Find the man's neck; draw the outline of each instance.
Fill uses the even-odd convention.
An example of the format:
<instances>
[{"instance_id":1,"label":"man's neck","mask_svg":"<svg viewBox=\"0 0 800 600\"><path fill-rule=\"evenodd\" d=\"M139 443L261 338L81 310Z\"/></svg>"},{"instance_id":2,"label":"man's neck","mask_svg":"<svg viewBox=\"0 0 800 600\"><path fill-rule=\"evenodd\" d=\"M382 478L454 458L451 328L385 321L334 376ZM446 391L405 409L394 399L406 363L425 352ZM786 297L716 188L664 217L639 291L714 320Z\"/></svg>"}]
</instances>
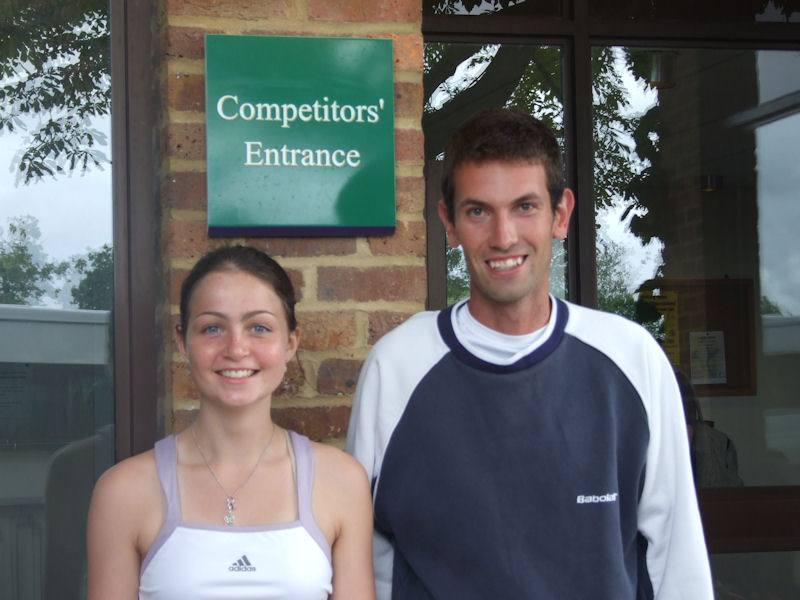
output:
<instances>
[{"instance_id":1,"label":"man's neck","mask_svg":"<svg viewBox=\"0 0 800 600\"><path fill-rule=\"evenodd\" d=\"M551 311L551 301L548 293L544 302L534 302L532 297L516 303L501 304L495 303L490 306L480 302L468 301L468 307L472 316L480 323L494 330L507 335L524 335L542 328L549 322Z\"/></svg>"}]
</instances>

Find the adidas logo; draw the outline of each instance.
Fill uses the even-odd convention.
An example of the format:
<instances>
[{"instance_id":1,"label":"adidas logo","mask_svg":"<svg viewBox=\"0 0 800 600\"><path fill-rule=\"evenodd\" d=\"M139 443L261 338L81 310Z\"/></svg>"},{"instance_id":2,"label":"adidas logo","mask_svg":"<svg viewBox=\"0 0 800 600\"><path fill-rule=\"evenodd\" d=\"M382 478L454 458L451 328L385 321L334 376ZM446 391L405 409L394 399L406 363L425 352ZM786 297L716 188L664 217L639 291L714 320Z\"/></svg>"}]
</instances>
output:
<instances>
[{"instance_id":1,"label":"adidas logo","mask_svg":"<svg viewBox=\"0 0 800 600\"><path fill-rule=\"evenodd\" d=\"M256 571L256 567L251 564L245 554L241 558L236 561L229 567L229 571L236 572L251 572Z\"/></svg>"}]
</instances>

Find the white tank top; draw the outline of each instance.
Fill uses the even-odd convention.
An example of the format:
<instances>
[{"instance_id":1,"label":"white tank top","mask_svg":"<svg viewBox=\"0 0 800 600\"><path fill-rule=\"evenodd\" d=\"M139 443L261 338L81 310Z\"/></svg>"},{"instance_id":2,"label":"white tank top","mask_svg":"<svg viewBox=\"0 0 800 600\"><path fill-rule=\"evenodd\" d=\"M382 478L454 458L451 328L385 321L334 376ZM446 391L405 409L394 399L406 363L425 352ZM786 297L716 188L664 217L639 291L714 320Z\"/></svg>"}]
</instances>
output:
<instances>
[{"instance_id":1,"label":"white tank top","mask_svg":"<svg viewBox=\"0 0 800 600\"><path fill-rule=\"evenodd\" d=\"M294 432L289 432L296 462L297 497L299 517L297 521L269 526L227 526L184 522L182 518L176 470L177 458L175 437L171 435L157 442L155 446L156 463L167 506L165 523L143 561L140 572L139 599L144 600L232 600L237 599L326 600L332 590L332 570L330 549L323 534L314 520L311 509L311 490L313 479L313 453L309 439Z\"/></svg>"}]
</instances>

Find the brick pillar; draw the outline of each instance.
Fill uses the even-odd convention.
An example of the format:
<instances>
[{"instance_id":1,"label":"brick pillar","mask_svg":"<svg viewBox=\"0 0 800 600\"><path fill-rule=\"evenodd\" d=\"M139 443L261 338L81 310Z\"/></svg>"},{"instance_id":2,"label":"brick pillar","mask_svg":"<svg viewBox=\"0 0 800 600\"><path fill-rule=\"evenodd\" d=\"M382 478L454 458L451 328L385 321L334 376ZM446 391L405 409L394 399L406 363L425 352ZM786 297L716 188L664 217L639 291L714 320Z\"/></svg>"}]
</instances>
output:
<instances>
[{"instance_id":1,"label":"brick pillar","mask_svg":"<svg viewBox=\"0 0 800 600\"><path fill-rule=\"evenodd\" d=\"M163 50L162 70L163 90L162 241L164 284L169 293L164 343L170 346L165 367L165 407L168 427L176 431L184 426L198 407L198 397L170 335L177 318L180 283L195 260L207 250L231 242L249 243L273 255L288 270L298 291L297 314L302 333L298 359L289 366L290 386L273 398L273 415L278 423L316 438L342 446L359 369L371 346L378 337L424 307L426 291L422 113L422 59L421 4L418 0L266 0L258 3L241 0L162 0ZM271 35L392 38L394 50L397 230L392 237L348 238L293 238L209 239L206 233L206 165L205 160L204 35L210 33L245 35Z\"/></svg>"}]
</instances>

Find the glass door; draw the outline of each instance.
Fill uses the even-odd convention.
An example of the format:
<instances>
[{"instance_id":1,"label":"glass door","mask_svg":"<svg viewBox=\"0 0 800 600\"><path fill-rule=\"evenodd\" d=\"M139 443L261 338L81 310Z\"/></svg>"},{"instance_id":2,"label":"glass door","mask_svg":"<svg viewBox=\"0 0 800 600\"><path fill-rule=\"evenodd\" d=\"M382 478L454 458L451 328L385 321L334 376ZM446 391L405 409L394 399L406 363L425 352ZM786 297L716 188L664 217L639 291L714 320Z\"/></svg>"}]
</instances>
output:
<instances>
[{"instance_id":1,"label":"glass door","mask_svg":"<svg viewBox=\"0 0 800 600\"><path fill-rule=\"evenodd\" d=\"M110 150L110 35L107 1L44 3L30 1L7 3L0 7L0 19L4 24L0 49L0 482L0 588L3 598L17 600L85 598L85 520L94 481L114 460L114 404L112 362L113 267Z\"/></svg>"},{"instance_id":2,"label":"glass door","mask_svg":"<svg viewBox=\"0 0 800 600\"><path fill-rule=\"evenodd\" d=\"M642 322L659 339L681 383L695 477L708 533L717 592L721 598L800 598L800 552L733 553L714 536L720 516L713 501L739 502L741 507L758 506L760 496L800 485L800 398L797 375L800 370L800 254L796 233L800 225L800 175L796 159L800 137L800 53L795 51L617 47L593 48L595 155L596 256L599 306ZM604 146L597 141L610 122L621 168L603 159ZM775 514L787 532L796 516ZM608 76L614 80L613 94L603 87ZM751 516L740 510L738 519L745 523ZM604 55L614 57L611 63L597 60Z\"/></svg>"}]
</instances>

